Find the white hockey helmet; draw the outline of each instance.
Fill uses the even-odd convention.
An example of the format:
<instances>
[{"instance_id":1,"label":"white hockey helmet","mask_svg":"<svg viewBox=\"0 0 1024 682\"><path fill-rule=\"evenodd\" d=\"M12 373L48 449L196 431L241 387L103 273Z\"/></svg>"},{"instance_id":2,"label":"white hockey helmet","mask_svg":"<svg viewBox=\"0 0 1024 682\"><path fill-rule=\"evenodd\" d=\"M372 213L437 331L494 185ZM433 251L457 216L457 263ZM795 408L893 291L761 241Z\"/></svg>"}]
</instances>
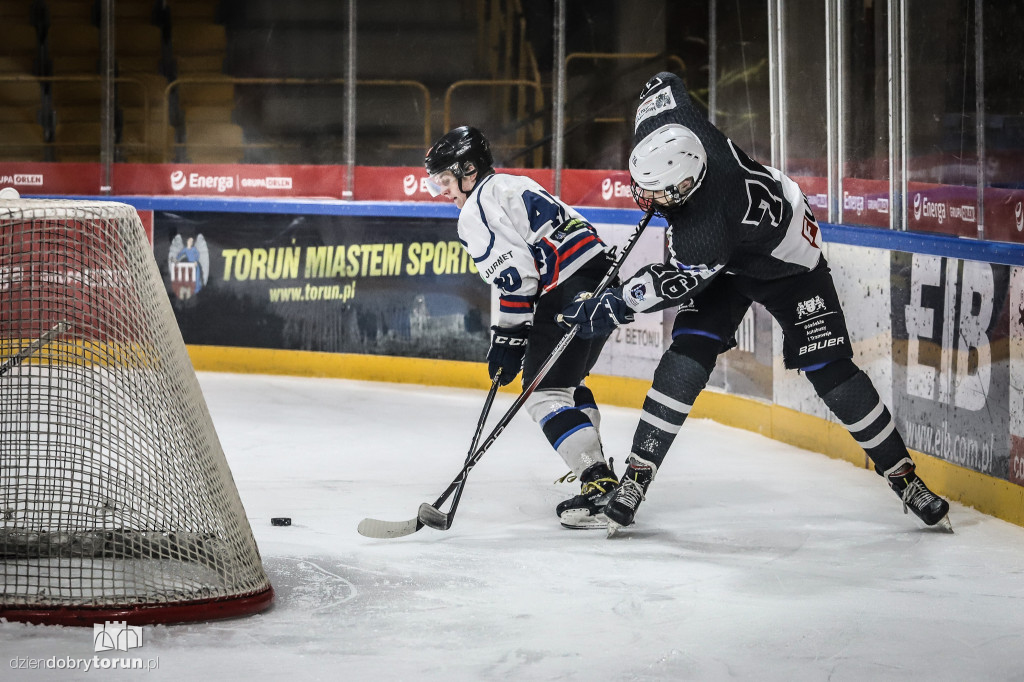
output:
<instances>
[{"instance_id":1,"label":"white hockey helmet","mask_svg":"<svg viewBox=\"0 0 1024 682\"><path fill-rule=\"evenodd\" d=\"M638 143L631 154L629 164L633 196L638 205L646 211L650 208L652 202L659 207L673 207L681 205L701 184L707 167L707 156L703 145L693 131L681 124L669 123L655 130Z\"/></svg>"}]
</instances>

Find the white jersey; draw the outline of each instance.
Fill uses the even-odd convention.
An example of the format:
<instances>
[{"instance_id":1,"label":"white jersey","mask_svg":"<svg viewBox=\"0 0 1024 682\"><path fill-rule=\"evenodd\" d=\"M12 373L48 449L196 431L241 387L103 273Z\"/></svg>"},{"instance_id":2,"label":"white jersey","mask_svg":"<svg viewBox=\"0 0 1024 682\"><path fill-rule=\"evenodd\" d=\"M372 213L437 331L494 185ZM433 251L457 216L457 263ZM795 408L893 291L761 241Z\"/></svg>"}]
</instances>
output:
<instances>
[{"instance_id":1,"label":"white jersey","mask_svg":"<svg viewBox=\"0 0 1024 682\"><path fill-rule=\"evenodd\" d=\"M538 299L544 292L552 290L586 263L605 252L606 248L591 225L574 209L550 194L531 178L509 174L492 174L482 179L469 196L459 215L458 228L460 240L473 260L482 278L499 289L499 314L495 324L505 327L532 321Z\"/></svg>"}]
</instances>

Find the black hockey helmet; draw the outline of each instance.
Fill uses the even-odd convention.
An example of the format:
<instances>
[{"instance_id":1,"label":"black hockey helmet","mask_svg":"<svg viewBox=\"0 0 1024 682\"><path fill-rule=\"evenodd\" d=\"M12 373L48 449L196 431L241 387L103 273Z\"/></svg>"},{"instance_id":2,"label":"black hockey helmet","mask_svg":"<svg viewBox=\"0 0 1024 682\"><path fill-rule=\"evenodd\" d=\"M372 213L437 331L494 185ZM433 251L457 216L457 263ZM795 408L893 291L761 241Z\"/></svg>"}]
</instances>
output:
<instances>
[{"instance_id":1,"label":"black hockey helmet","mask_svg":"<svg viewBox=\"0 0 1024 682\"><path fill-rule=\"evenodd\" d=\"M432 176L450 170L460 181L460 188L462 178L475 170L480 178L493 172L493 158L487 138L477 129L471 126L461 126L450 131L436 141L427 153L424 162L427 173Z\"/></svg>"}]
</instances>

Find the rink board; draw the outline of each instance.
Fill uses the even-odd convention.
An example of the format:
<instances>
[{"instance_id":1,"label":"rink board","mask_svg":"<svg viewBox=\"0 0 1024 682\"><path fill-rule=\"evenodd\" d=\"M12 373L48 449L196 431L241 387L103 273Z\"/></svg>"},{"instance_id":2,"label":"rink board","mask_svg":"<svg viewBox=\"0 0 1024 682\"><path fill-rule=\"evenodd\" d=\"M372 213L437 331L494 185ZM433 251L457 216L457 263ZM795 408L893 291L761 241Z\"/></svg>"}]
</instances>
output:
<instances>
[{"instance_id":1,"label":"rink board","mask_svg":"<svg viewBox=\"0 0 1024 682\"><path fill-rule=\"evenodd\" d=\"M493 294L463 255L455 238L455 208L433 204L370 202L275 202L123 197L153 214L153 244L182 332L198 369L342 377L485 388L486 379L479 363L486 350L494 305ZM1007 520L1024 523L1024 274L1024 250L1015 245L857 227L822 225L827 257L845 310L855 357L892 410L910 449L925 454L943 493ZM842 426L834 422L801 374L781 367L781 332L769 315L755 304L737 330L736 347L722 357L696 412L864 466L866 460ZM669 344L672 313L647 315L613 335L591 382L601 401L639 407L663 349ZM623 244L641 216L636 209L580 208L609 243ZM664 255L664 222L654 222L623 269L624 275ZM201 236L204 250L183 249Z\"/></svg>"}]
</instances>

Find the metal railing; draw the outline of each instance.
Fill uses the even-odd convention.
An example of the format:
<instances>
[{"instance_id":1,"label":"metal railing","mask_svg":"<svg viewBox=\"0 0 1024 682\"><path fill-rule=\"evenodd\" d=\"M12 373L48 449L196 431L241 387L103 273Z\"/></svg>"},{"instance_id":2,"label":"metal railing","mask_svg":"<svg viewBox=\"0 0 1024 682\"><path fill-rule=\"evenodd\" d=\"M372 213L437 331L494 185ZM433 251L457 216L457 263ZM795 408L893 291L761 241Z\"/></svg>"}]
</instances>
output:
<instances>
[{"instance_id":1,"label":"metal railing","mask_svg":"<svg viewBox=\"0 0 1024 682\"><path fill-rule=\"evenodd\" d=\"M676 55L660 53L610 53L588 52L579 52L567 55L565 59L565 68L567 73L571 62L579 60L608 61L655 61L660 59L667 63L677 65L679 75L684 74L686 70L685 62ZM588 119L596 123L623 123L628 119L621 117L607 117L595 116ZM639 82L636 89L639 91Z\"/></svg>"},{"instance_id":2,"label":"metal railing","mask_svg":"<svg viewBox=\"0 0 1024 682\"><path fill-rule=\"evenodd\" d=\"M49 99L44 96L43 84L94 83L102 85L103 79L100 75L83 74L79 75L49 76L37 76L25 74L13 74L0 76L0 83L31 83L40 87L39 99L36 103L36 109L40 114L36 120L44 132L44 143L22 142L12 145L0 140L0 149L13 147L24 148L39 147L44 150L54 150L58 153L66 149L100 147L100 140L72 141L49 139L61 124L61 107L80 106L75 104L53 104L51 91ZM116 85L127 85L140 90L143 112L143 121L150 121L150 101L145 83L137 78L120 76L113 79ZM144 131L144 138L142 144L126 143L118 143L118 148L139 147L148 149L150 145L148 124ZM102 106L102 102L97 100L97 114L95 121L100 123ZM77 120L71 122L80 123L85 121Z\"/></svg>"},{"instance_id":3,"label":"metal railing","mask_svg":"<svg viewBox=\"0 0 1024 682\"><path fill-rule=\"evenodd\" d=\"M534 111L541 111L544 107L544 99L543 88L539 82L525 79L496 79L492 80L480 79L467 79L454 82L447 88L444 101L444 131L450 130L452 126L451 103L452 97L457 89L471 87L494 88L520 88L520 94L519 101L521 106L525 98L525 92L531 89L534 93ZM543 135L542 129L543 121L538 118L531 124L533 141L535 143L541 139ZM526 147L527 143L520 138L515 146Z\"/></svg>"}]
</instances>

